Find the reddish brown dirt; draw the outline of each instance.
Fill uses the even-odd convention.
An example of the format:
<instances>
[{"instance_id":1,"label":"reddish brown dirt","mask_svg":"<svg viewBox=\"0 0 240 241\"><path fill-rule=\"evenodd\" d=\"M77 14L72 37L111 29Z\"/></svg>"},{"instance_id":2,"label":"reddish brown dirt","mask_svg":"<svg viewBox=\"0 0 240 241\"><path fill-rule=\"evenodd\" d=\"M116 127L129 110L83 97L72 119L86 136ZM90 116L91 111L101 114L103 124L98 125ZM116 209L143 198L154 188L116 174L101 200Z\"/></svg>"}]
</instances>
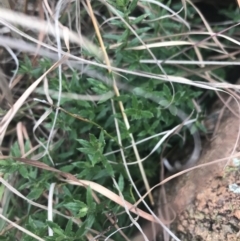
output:
<instances>
[{"instance_id":1,"label":"reddish brown dirt","mask_svg":"<svg viewBox=\"0 0 240 241\"><path fill-rule=\"evenodd\" d=\"M240 185L240 166L236 167L225 167L227 161L221 161L210 166L206 166L188 173L185 177L179 177L177 184L175 181L175 195L172 191L168 198L173 199L172 206L178 214L178 216L173 225L176 235L182 240L202 240L207 241L236 240L240 240L240 221L239 217L240 207L240 193L234 193L229 187L229 185L236 184ZM238 136L239 128L239 119L227 110L227 114L221 122L217 134L211 142L206 142L199 164L209 163L215 160L230 156L232 152ZM230 107L238 112L238 107L236 103L232 102ZM230 158L230 166L232 161ZM235 153L239 150L237 149Z\"/></svg>"},{"instance_id":2,"label":"reddish brown dirt","mask_svg":"<svg viewBox=\"0 0 240 241\"><path fill-rule=\"evenodd\" d=\"M196 169L173 180L166 185L167 195L167 199L170 207L176 212L177 216L173 223L171 223L170 228L182 241L233 241L240 240L240 166L233 166L231 158L229 164L226 168L227 160ZM239 133L239 119L226 109L227 113L221 122L217 133L212 141L207 141L204 146L201 158L198 164L203 164L227 157L231 155ZM154 240L151 225L148 224L144 229L150 240ZM239 193L236 193L238 190L230 189L229 185L237 184L239 187ZM238 107L236 103L232 102L231 106L238 114ZM234 154L237 154L240 149L238 144ZM160 233L159 240L165 240ZM161 208L166 210L166 206ZM156 227L157 231L161 228ZM160 197L160 191L158 196ZM138 236L138 240L141 240ZM239 159L240 161L240 152Z\"/></svg>"}]
</instances>

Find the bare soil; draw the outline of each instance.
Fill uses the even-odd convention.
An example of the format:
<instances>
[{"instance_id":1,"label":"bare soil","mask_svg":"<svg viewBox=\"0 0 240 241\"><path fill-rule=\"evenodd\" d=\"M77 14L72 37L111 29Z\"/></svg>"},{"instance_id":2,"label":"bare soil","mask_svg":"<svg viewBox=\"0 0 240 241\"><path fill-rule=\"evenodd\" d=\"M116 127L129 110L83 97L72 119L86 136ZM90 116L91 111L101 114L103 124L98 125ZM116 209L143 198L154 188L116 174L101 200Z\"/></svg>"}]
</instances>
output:
<instances>
[{"instance_id":1,"label":"bare soil","mask_svg":"<svg viewBox=\"0 0 240 241\"><path fill-rule=\"evenodd\" d=\"M165 187L166 193L167 205L162 205L163 201L161 190L158 196L159 207L157 213L164 214L166 221L166 210L173 210L173 212L168 211L168 217L175 219L169 226L172 231L183 241L233 241L240 240L240 165L233 164L239 159L229 158L229 159L196 169L180 176L169 182ZM234 146L238 138L240 122L238 117L226 109L225 114L220 123L217 133L211 141L206 141L203 150L202 155L198 164L206 164L221 159L229 157L233 154ZM148 223L143 229L150 240L166 240L166 233L165 238L159 227ZM239 112L237 104L233 101L229 104L236 114ZM235 156L240 150L239 144L234 152ZM158 238L153 233L153 228L159 233ZM140 235L135 240L141 241ZM238 158L240 159L240 152Z\"/></svg>"},{"instance_id":2,"label":"bare soil","mask_svg":"<svg viewBox=\"0 0 240 241\"><path fill-rule=\"evenodd\" d=\"M207 166L195 170L182 177L178 177L178 182L174 184L174 192L171 192L167 198L173 199L172 206L178 214L177 218L172 225L177 235L181 240L212 241L218 241L225 240L231 241L240 240L240 190L237 189L240 184L240 165L236 165L233 160L238 160L230 157L229 159ZM231 156L239 134L239 119L227 109L224 117L221 121L217 134L213 137L212 141L206 141L199 164L209 163L216 160ZM238 104L233 101L230 103L231 109L238 113ZM234 153L237 154L239 150L239 142Z\"/></svg>"}]
</instances>

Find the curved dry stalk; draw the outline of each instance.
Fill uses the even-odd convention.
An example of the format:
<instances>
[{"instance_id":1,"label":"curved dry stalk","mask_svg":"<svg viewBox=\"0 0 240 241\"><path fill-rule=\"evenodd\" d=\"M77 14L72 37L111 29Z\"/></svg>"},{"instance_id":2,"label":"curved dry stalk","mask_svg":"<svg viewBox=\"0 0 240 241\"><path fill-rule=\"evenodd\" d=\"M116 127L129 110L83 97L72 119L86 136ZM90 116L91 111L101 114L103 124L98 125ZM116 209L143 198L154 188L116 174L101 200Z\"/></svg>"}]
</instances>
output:
<instances>
[{"instance_id":1,"label":"curved dry stalk","mask_svg":"<svg viewBox=\"0 0 240 241\"><path fill-rule=\"evenodd\" d=\"M1 100L5 98L11 106L13 104L13 100L10 88L9 89L8 83L6 77L1 68L0 69L0 89L2 93L2 97L0 98L0 102L1 104Z\"/></svg>"}]
</instances>

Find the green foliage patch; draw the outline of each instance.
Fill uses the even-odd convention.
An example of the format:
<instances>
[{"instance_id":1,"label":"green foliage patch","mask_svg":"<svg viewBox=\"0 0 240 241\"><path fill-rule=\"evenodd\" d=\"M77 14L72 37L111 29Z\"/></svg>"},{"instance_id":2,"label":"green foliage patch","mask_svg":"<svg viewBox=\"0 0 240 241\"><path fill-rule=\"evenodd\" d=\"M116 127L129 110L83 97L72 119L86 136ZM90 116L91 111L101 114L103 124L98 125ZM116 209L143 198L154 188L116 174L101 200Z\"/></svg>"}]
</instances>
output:
<instances>
[{"instance_id":1,"label":"green foliage patch","mask_svg":"<svg viewBox=\"0 0 240 241\"><path fill-rule=\"evenodd\" d=\"M87 71L82 72L63 63L62 80L62 95L59 112L55 127L58 131L51 142L48 153L40 158L41 162L51 166L52 159L56 169L73 174L79 179L93 181L116 193L120 190L125 200L134 203L138 198L131 183L120 152L122 149L127 162L136 162L136 157L131 146L130 132L134 137L136 142L170 129L182 122L177 115L178 108L190 115L195 108L192 100L202 96L203 90L187 85L177 84L127 73L115 73L109 74L107 70L96 66L88 66ZM12 175L17 175L18 180L15 184L15 188L28 198L46 206L47 202L47 196L51 183L56 183L56 187L54 208L70 219L54 214L53 221L47 221L47 212L24 201L20 197L12 196L7 214L8 218L12 220L16 217L20 218L20 225L47 241L72 241L87 240L86 234L90 232L93 236L106 237L115 231L115 224L121 227L129 227L122 230L129 238L135 230L130 225L131 221L123 208L111 201L103 195L98 195L100 204L93 200L92 189L72 185L60 182L55 173L35 168L13 160L5 160L0 162L0 169L6 179ZM161 65L166 73L156 64L142 63L142 59L151 59L148 49L134 50L130 48L142 45L125 23L129 24L146 44L157 43L164 41L178 41L189 40L187 35L177 35L188 31L185 25L168 17L160 18L170 13L159 5L142 1L112 0L109 3L125 21L117 17L109 21L108 25L103 27L103 37L105 46L114 66L119 68L158 76L167 74L182 77L187 74L193 80L205 80L195 73L196 69L192 64L187 70L177 65ZM35 134L45 146L49 138L42 133L48 133L53 124L57 107L35 102L33 106L25 106L18 117L22 119L30 107L34 117L37 121L46 110L52 109L52 113L41 123L41 130L37 129ZM170 46L150 48L156 59L166 60L175 55L177 60L191 60L196 59L195 49L180 45ZM53 64L52 60L45 58L39 58L37 67L33 65L29 56L25 55L21 59L19 74L24 74L28 79L28 83L39 77ZM151 185L155 184L158 180L160 169L159 161L162 150L161 145L143 164ZM162 137L154 137L137 145L140 157L143 158L148 155ZM58 69L48 75L48 89L52 91L50 95L55 104L59 87ZM145 193L143 182L139 169L137 165L129 165L129 170L136 186L141 193ZM195 10L188 5L186 19L192 26L193 30L197 30L201 21ZM19 234L14 228L1 235L0 240L12 240ZM126 128L118 102L123 102L124 111L130 123L130 129ZM21 153L17 141L11 146L11 156L20 157ZM103 96L101 100L85 100L75 97L76 95ZM99 59L85 49L82 54L98 63L104 61ZM117 79L116 83L119 88L120 96L114 96L112 82L113 77ZM42 145L28 158L30 159L46 151ZM21 241L30 241L36 239L26 234L21 234ZM172 9L179 10L179 4L170 1L166 4ZM190 37L195 41L201 41L206 37L198 34ZM119 231L110 238L114 240L124 240ZM118 122L122 146L118 141L115 118ZM194 124L192 131L203 128L199 120ZM103 5L104 11L98 15L110 18L109 12ZM214 73L224 78L225 74L224 69L218 69ZM203 59L211 55L213 51L203 50ZM116 223L112 224L106 219L109 214ZM30 143L25 142L25 153L30 149ZM73 12L76 8L75 2L68 6ZM44 98L37 90L33 97ZM47 236L48 228L52 228L53 236ZM66 16L61 17L62 24L67 24ZM100 76L105 76L111 83L106 83ZM92 72L98 73L99 78L88 73ZM98 45L98 41L95 35L92 40ZM118 189L113 182L113 177L117 181ZM33 129L34 123L29 123L29 128ZM228 16L232 13L224 11L224 15ZM184 11L178 14L184 19ZM36 140L31 136L33 144L37 144ZM100 4L92 2L93 8ZM170 138L168 146L174 145ZM117 48L112 48L112 44L117 44ZM216 26L216 31L220 31L220 27ZM71 27L76 30L76 26Z\"/></svg>"}]
</instances>

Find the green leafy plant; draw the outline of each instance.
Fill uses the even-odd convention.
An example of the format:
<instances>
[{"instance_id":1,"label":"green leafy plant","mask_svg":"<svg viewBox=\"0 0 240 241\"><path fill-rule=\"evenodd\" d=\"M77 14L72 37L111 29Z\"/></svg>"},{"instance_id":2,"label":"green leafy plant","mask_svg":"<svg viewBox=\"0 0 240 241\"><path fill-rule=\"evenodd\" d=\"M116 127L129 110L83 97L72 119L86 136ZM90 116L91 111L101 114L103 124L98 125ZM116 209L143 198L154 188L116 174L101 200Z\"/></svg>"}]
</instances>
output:
<instances>
[{"instance_id":1,"label":"green leafy plant","mask_svg":"<svg viewBox=\"0 0 240 241\"><path fill-rule=\"evenodd\" d=\"M26 157L28 162L20 162L13 158L23 156L21 146L15 137L10 149L9 157L0 162L0 167L5 179L17 175L17 182L12 185L29 200L45 206L53 199L53 207L62 214L52 212L53 218L47 220L46 212L20 196L12 196L6 214L11 219L18 217L20 225L44 240L64 241L87 240L91 238L105 238L109 236L114 240L124 240L124 235L131 237L136 230L132 228L135 219L130 219L124 206L121 206L102 193L97 195L89 186L72 185L73 180L64 180L58 176L63 172L71 174L79 180L86 180L94 182L119 195L119 199L124 199L133 204L139 199L135 187L142 195L146 192L140 170L136 165L129 165L136 162L136 153L132 147L136 144L138 152L151 186L157 183L161 166L159 159L163 152L161 142L161 133L174 127L182 122L177 113L179 109L190 115L197 116L196 101L205 92L198 88L196 82L191 82L188 78L194 81L206 81L208 75L224 78L226 71L218 66L214 68L190 66L181 65L180 61L193 61L200 56L205 60L214 53L219 53L221 48L216 44L203 42L206 37L199 29L199 23L203 29L202 20L192 6L188 4L186 15L182 12L176 13L181 8L179 3L168 1L165 5L151 1L111 1L104 4L100 2L92 2L94 10L102 7L100 12L95 11L106 49L112 64L112 73L101 67L104 63L101 55L89 48L80 49L75 43L71 43L67 63L63 58L61 67L52 71L45 79L44 85L37 87L32 97L39 99L34 102L30 99L19 111L12 125L20 120L24 122L31 133L30 138L23 147L25 153L31 151L33 146L38 146ZM36 66L29 55L19 55L20 63L19 74L22 74L27 81L21 86L19 94L51 67L57 57L38 57ZM79 5L75 2L68 5L62 5L61 24L76 32L80 29L78 21L81 15L81 27L90 25L91 20L86 9L80 11ZM5 222L1 230L3 234L0 240L12 240L17 237L24 241L36 240L27 233L19 234L16 229L4 230ZM182 146L182 142L170 137L167 147ZM198 119L192 127L192 132L205 129ZM56 183L54 198L49 195L52 183ZM99 40L94 34L90 38L95 45L99 46ZM192 36L188 28L190 23L192 30L200 32ZM167 64L173 56L179 64ZM46 169L38 167L34 161L39 160ZM80 51L84 61L76 61ZM113 93L114 86L120 93L118 97ZM229 12L223 11L228 17L233 11L230 7ZM82 13L80 15L70 16L74 11ZM215 31L221 31L221 27L216 26ZM184 127L182 131L191 137ZM126 124L126 117L129 122L129 128ZM48 236L49 229L54 233ZM130 136L134 136L135 144ZM123 104L123 111L119 102ZM206 104L201 103L203 109Z\"/></svg>"}]
</instances>

